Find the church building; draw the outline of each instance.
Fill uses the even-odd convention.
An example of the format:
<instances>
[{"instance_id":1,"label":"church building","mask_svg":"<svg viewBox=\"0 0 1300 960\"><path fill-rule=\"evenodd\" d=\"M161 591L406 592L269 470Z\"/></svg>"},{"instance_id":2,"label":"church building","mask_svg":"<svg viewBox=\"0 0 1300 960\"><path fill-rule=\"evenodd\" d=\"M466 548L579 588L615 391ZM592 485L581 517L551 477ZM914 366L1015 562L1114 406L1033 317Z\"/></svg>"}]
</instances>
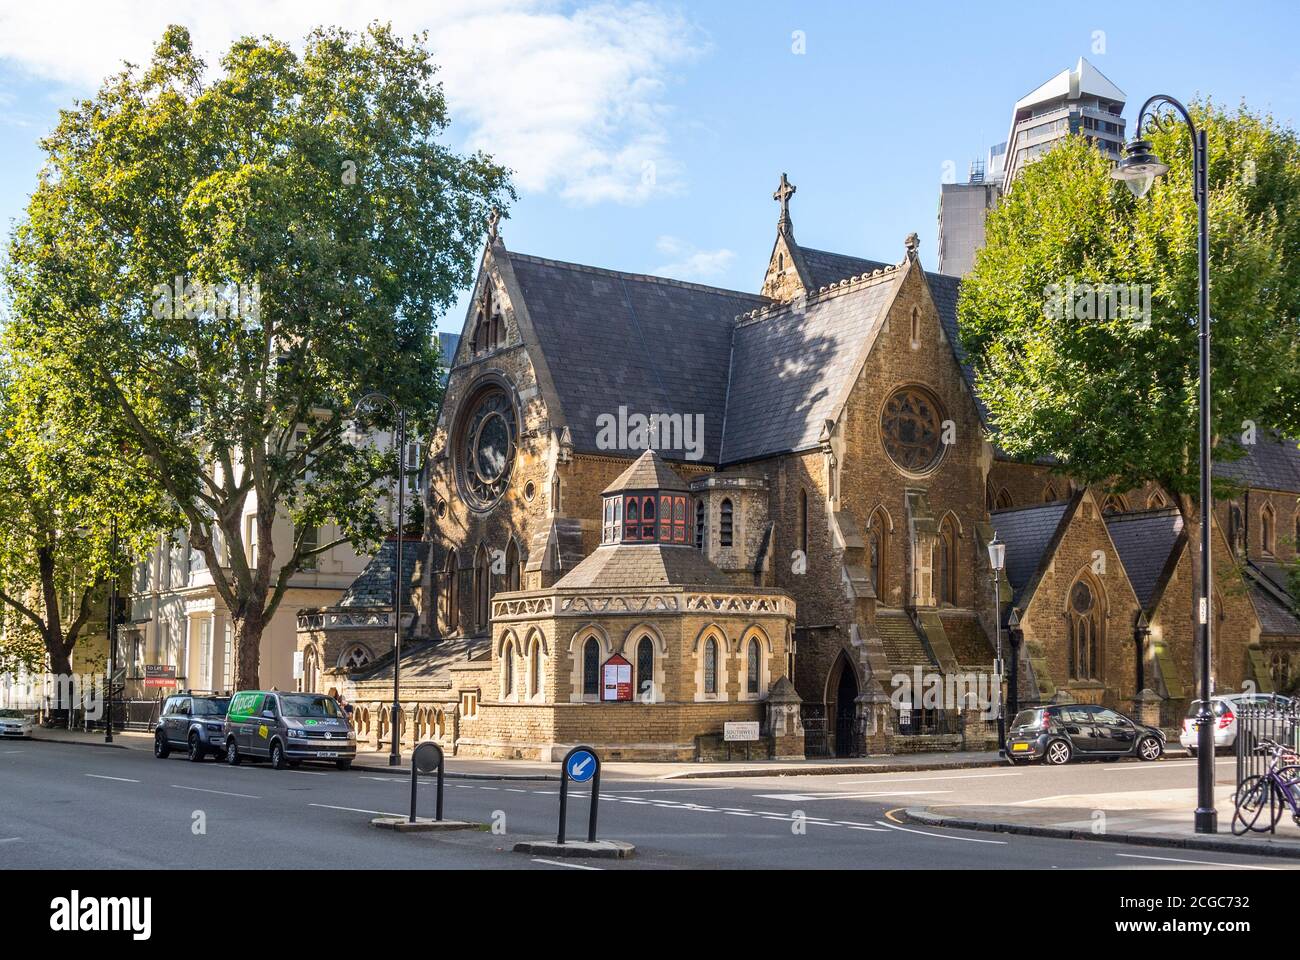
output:
<instances>
[{"instance_id":1,"label":"church building","mask_svg":"<svg viewBox=\"0 0 1300 960\"><path fill-rule=\"evenodd\" d=\"M892 263L827 252L797 243L789 204L795 189L783 175L775 196L780 212L770 258L756 292L742 292L515 253L492 223L463 331L449 370L444 406L427 452L424 541L412 546L398 582L409 600L401 673L403 739L437 738L448 749L471 755L555 759L576 743L591 743L608 758L681 760L746 755L802 757L989 747L994 739L991 716L969 693L989 689L1000 623L1013 703L1093 701L1168 724L1182 716L1194 689L1189 562L1180 522L1161 491L1083 490L1043 465L1011 462L997 449L957 334L958 279L924 270L914 233ZM1300 669L1300 630L1278 568L1295 556L1295 540L1277 531L1299 529L1300 455L1293 443L1275 442L1241 483L1267 502L1271 533L1250 527L1225 503L1218 519L1220 629L1214 681L1218 690L1285 686ZM345 690L357 705L361 737L382 743L394 734L383 706L392 689L392 629L381 600L373 610L303 611L298 648L326 669L316 682ZM995 533L1008 547L998 600L986 546ZM391 585L396 562L389 543L368 573ZM926 698L917 683L964 695ZM1250 562L1247 537L1270 537ZM358 644L374 655L358 667Z\"/></svg>"}]
</instances>

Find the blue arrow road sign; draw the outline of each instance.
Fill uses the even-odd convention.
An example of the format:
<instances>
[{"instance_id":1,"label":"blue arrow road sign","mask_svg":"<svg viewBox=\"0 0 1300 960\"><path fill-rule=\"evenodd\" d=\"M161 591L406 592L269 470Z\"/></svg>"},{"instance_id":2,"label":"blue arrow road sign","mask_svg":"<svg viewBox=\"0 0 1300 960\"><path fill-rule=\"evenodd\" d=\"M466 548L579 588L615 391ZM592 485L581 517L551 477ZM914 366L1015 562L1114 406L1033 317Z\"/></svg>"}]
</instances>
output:
<instances>
[{"instance_id":1,"label":"blue arrow road sign","mask_svg":"<svg viewBox=\"0 0 1300 960\"><path fill-rule=\"evenodd\" d=\"M597 768L596 757L590 752L584 750L576 752L569 757L566 770L571 781L578 783L583 783L591 779Z\"/></svg>"}]
</instances>

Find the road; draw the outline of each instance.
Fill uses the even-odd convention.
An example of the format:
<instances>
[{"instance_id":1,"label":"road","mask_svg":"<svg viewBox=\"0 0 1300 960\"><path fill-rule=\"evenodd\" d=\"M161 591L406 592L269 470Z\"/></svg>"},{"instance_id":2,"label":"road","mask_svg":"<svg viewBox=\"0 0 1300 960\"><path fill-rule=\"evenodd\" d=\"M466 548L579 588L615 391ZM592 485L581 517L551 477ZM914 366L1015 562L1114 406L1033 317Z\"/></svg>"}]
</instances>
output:
<instances>
[{"instance_id":1,"label":"road","mask_svg":"<svg viewBox=\"0 0 1300 960\"><path fill-rule=\"evenodd\" d=\"M278 868L607 869L866 868L1193 869L1292 870L1290 860L1168 848L921 828L897 821L889 812L905 805L1005 803L1077 793L1161 790L1187 786L1193 773L1187 762L1083 764L1062 768L994 768L871 775L667 780L610 773L603 777L599 835L637 844L637 857L627 861L562 862L510 852L519 838L554 836L558 806L558 782L447 779L445 816L497 825L499 831L396 835L368 826L372 816L404 813L410 797L407 776L325 767L275 771L264 764L230 767L215 761L157 760L147 751L40 742L0 744L0 868L245 868L256 865ZM569 836L582 837L586 821L586 792L574 787ZM433 780L422 786L421 814L432 813ZM462 770L491 769L475 762Z\"/></svg>"}]
</instances>

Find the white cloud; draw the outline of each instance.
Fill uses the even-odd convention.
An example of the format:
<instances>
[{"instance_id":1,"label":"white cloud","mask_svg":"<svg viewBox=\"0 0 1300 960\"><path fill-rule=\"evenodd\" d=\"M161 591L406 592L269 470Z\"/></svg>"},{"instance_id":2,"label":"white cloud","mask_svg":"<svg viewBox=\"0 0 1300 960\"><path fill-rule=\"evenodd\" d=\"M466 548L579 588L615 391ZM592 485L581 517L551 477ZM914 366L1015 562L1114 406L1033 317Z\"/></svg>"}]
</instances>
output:
<instances>
[{"instance_id":1,"label":"white cloud","mask_svg":"<svg viewBox=\"0 0 1300 960\"><path fill-rule=\"evenodd\" d=\"M390 21L403 36L427 29L453 118L453 133L467 148L485 150L515 171L515 182L523 192L554 192L575 203L635 203L676 188L681 169L671 155L665 90L674 69L702 52L702 41L693 27L679 14L636 0L615 0L578 7L555 0L397 0L361 4L348 0L293 3L273 0L232 0L218 4L196 0L45 0L39 3L11 4L0 10L0 58L33 75L90 92L125 60L143 64L167 23L188 25L197 49L212 65L235 37L270 34L297 44L317 24L335 24L356 30L372 20Z\"/></svg>"},{"instance_id":2,"label":"white cloud","mask_svg":"<svg viewBox=\"0 0 1300 960\"><path fill-rule=\"evenodd\" d=\"M664 256L673 260L653 270L653 274L681 280L705 280L724 274L736 257L734 251L723 247L715 250L700 250L676 237L665 235L658 238L655 249Z\"/></svg>"}]
</instances>

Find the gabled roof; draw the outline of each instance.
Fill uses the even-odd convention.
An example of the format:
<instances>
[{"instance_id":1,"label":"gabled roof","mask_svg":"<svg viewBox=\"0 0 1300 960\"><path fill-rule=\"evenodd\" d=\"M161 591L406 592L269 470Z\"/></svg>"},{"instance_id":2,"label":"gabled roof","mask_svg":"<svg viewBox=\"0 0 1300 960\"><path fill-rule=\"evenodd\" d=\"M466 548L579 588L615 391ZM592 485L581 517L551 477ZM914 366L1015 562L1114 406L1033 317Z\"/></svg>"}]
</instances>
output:
<instances>
[{"instance_id":1,"label":"gabled roof","mask_svg":"<svg viewBox=\"0 0 1300 960\"><path fill-rule=\"evenodd\" d=\"M602 491L602 495L609 495L626 490L663 490L687 492L689 488L687 483L669 466L654 449L647 450L608 486Z\"/></svg>"},{"instance_id":2,"label":"gabled roof","mask_svg":"<svg viewBox=\"0 0 1300 960\"><path fill-rule=\"evenodd\" d=\"M1012 604L1022 609L1061 536L1074 506L1082 494L1077 494L1070 500L993 512L989 524L1006 544L1005 573L1012 590Z\"/></svg>"},{"instance_id":3,"label":"gabled roof","mask_svg":"<svg viewBox=\"0 0 1300 960\"><path fill-rule=\"evenodd\" d=\"M892 268L887 273L746 318L735 328L730 363L730 387L721 456L722 463L735 463L784 452L816 447L827 420L835 418L850 380L856 375L862 350L882 320L895 291L900 273Z\"/></svg>"},{"instance_id":4,"label":"gabled roof","mask_svg":"<svg viewBox=\"0 0 1300 960\"><path fill-rule=\"evenodd\" d=\"M1176 563L1186 539L1182 537L1183 523L1177 509L1158 509L1110 515L1105 518L1106 525L1143 610L1150 614L1159 600L1170 571L1170 563Z\"/></svg>"},{"instance_id":5,"label":"gabled roof","mask_svg":"<svg viewBox=\"0 0 1300 960\"><path fill-rule=\"evenodd\" d=\"M538 341L532 346L541 351L551 375L576 451L626 455L632 452L597 447L600 415L618 417L620 405L629 414L703 416L703 461L716 464L721 444L732 328L738 315L773 302L757 295L562 262L508 252L499 244L493 253L508 260L521 291ZM684 445L660 447L669 459L688 459Z\"/></svg>"},{"instance_id":6,"label":"gabled roof","mask_svg":"<svg viewBox=\"0 0 1300 960\"><path fill-rule=\"evenodd\" d=\"M1244 570L1250 596L1260 622L1262 634L1269 635L1300 636L1300 619L1294 609L1295 601L1286 590L1285 570L1278 564L1260 565L1248 560Z\"/></svg>"}]
</instances>

